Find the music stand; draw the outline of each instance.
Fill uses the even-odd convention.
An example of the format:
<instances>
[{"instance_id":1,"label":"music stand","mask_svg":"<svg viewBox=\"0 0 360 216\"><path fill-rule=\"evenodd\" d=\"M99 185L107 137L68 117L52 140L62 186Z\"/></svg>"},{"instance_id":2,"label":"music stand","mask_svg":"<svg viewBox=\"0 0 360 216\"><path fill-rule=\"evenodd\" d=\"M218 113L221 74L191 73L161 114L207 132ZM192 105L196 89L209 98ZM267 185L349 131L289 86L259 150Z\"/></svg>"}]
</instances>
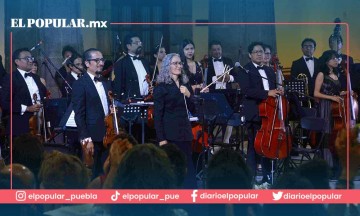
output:
<instances>
[{"instance_id":1,"label":"music stand","mask_svg":"<svg viewBox=\"0 0 360 216\"><path fill-rule=\"evenodd\" d=\"M143 102L139 103L131 103L127 105L124 106L123 114L122 114L121 118L125 120L125 121L129 123L129 134L131 135L132 131L131 133L132 124L134 124L135 123L137 119L139 119L141 124L142 130L142 141L141 139L142 144L144 144L145 138L145 119L147 119L147 111L148 107L154 104L153 102Z\"/></svg>"},{"instance_id":2,"label":"music stand","mask_svg":"<svg viewBox=\"0 0 360 216\"><path fill-rule=\"evenodd\" d=\"M289 92L294 93L298 96L299 100L304 101L306 101L305 86L305 82L302 80L299 80L295 81L289 81L286 83L285 90L286 88Z\"/></svg>"}]
</instances>

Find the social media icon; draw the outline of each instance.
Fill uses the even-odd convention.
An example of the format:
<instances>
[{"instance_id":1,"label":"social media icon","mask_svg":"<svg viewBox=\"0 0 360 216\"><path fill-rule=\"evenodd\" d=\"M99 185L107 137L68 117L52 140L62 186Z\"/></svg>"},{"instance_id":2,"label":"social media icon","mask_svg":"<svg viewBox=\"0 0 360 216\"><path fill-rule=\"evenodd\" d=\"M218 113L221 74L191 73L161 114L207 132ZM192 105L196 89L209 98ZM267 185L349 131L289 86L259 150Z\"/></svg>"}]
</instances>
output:
<instances>
[{"instance_id":1,"label":"social media icon","mask_svg":"<svg viewBox=\"0 0 360 216\"><path fill-rule=\"evenodd\" d=\"M193 190L193 194L192 192L191 197L193 198L193 202L196 202L196 198L198 195L197 194L198 190Z\"/></svg>"},{"instance_id":2,"label":"social media icon","mask_svg":"<svg viewBox=\"0 0 360 216\"><path fill-rule=\"evenodd\" d=\"M112 201L117 201L118 200L118 196L120 196L120 193L116 190L115 194L112 195L111 198Z\"/></svg>"},{"instance_id":3,"label":"social media icon","mask_svg":"<svg viewBox=\"0 0 360 216\"><path fill-rule=\"evenodd\" d=\"M283 193L284 192L280 191L276 193L274 192L272 192L274 202L275 201L277 201L281 199L283 194Z\"/></svg>"},{"instance_id":4,"label":"social media icon","mask_svg":"<svg viewBox=\"0 0 360 216\"><path fill-rule=\"evenodd\" d=\"M19 201L25 201L26 199L26 192L24 191L16 191L16 200Z\"/></svg>"}]
</instances>

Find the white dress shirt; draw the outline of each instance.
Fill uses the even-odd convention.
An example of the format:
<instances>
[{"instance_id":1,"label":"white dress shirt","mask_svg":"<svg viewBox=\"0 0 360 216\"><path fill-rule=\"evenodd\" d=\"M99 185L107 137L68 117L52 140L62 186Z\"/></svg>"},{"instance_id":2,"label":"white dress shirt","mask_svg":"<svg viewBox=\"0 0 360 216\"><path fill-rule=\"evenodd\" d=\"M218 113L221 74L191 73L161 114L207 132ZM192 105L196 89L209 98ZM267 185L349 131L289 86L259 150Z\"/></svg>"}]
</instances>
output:
<instances>
[{"instance_id":1,"label":"white dress shirt","mask_svg":"<svg viewBox=\"0 0 360 216\"><path fill-rule=\"evenodd\" d=\"M222 75L224 71L225 66L224 65L222 61L214 61L214 58L212 58L213 64L214 66L215 76L212 77L212 81L213 83L216 79L217 81L217 76ZM226 89L226 82L222 82L223 79L221 77L215 84L215 89ZM234 80L233 76L231 75L230 74L230 78L229 82L233 82ZM218 59L222 59L221 57Z\"/></svg>"},{"instance_id":2,"label":"white dress shirt","mask_svg":"<svg viewBox=\"0 0 360 216\"><path fill-rule=\"evenodd\" d=\"M312 59L313 60L309 59L308 61L306 61L307 60L305 59L310 57L303 56L304 60L305 61L307 66L311 76L312 78L314 74L314 60Z\"/></svg>"},{"instance_id":3,"label":"white dress shirt","mask_svg":"<svg viewBox=\"0 0 360 216\"><path fill-rule=\"evenodd\" d=\"M133 55L129 54L130 57L132 61L134 66L137 73L139 84L140 93L143 97L144 96L148 95L148 91L149 87L148 83L146 81L146 77L147 73L145 68L143 65L141 60L133 60Z\"/></svg>"},{"instance_id":4,"label":"white dress shirt","mask_svg":"<svg viewBox=\"0 0 360 216\"><path fill-rule=\"evenodd\" d=\"M27 76L25 79L25 73L30 73L32 72L27 72L18 68L19 73L20 72L26 83L30 94L31 100L32 98L32 102L34 105L33 96L35 93L37 96L37 100L39 101L41 100L39 92L39 89L32 76ZM25 113L27 106L22 104L21 107L21 115Z\"/></svg>"},{"instance_id":5,"label":"white dress shirt","mask_svg":"<svg viewBox=\"0 0 360 216\"><path fill-rule=\"evenodd\" d=\"M105 116L108 115L109 109L108 101L107 100L106 93L103 85L102 82L95 82L94 79L95 76L91 74L88 71L88 74L92 80L95 86L99 96L100 97L104 112Z\"/></svg>"},{"instance_id":6,"label":"white dress shirt","mask_svg":"<svg viewBox=\"0 0 360 216\"><path fill-rule=\"evenodd\" d=\"M259 75L264 78L262 78L262 79L264 90L268 91L270 90L268 78L266 74L265 70L261 69L258 69ZM258 66L260 65L258 65L253 62L253 64L255 67L256 69Z\"/></svg>"}]
</instances>

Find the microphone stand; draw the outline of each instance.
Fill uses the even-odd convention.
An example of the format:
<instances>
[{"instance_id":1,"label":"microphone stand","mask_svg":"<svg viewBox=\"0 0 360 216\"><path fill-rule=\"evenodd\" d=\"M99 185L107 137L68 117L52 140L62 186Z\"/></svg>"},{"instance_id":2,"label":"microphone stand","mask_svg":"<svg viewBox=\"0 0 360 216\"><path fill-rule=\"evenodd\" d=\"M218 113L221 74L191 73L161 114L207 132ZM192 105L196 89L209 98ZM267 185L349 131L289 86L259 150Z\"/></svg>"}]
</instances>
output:
<instances>
[{"instance_id":1,"label":"microphone stand","mask_svg":"<svg viewBox=\"0 0 360 216\"><path fill-rule=\"evenodd\" d=\"M72 90L71 86L69 84L59 71L57 67L55 66L46 53L43 49L39 48L40 53L44 56L45 61L46 61L54 68L56 73L59 75L66 85L67 88L71 90ZM45 64L49 71L50 73L50 69L47 64ZM51 74L53 79L55 80L55 79L51 73L49 74Z\"/></svg>"}]
</instances>

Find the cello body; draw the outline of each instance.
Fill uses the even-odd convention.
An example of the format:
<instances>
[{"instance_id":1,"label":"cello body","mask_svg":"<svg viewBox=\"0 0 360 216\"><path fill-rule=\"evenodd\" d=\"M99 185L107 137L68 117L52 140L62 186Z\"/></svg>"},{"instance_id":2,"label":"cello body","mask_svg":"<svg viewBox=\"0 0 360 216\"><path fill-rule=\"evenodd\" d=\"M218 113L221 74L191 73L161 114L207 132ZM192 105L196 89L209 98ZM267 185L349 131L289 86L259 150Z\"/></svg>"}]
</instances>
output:
<instances>
[{"instance_id":1,"label":"cello body","mask_svg":"<svg viewBox=\"0 0 360 216\"><path fill-rule=\"evenodd\" d=\"M286 119L286 115L283 114L287 112L279 113L279 109L281 105L284 110L287 110L287 101L281 96L275 97L269 97L265 100L259 105L259 114L262 119L262 126L258 131L255 138L254 146L255 150L258 154L271 159L283 159L287 157L291 149L291 139L288 133L283 120L279 118ZM278 115L284 115L281 117Z\"/></svg>"}]
</instances>

